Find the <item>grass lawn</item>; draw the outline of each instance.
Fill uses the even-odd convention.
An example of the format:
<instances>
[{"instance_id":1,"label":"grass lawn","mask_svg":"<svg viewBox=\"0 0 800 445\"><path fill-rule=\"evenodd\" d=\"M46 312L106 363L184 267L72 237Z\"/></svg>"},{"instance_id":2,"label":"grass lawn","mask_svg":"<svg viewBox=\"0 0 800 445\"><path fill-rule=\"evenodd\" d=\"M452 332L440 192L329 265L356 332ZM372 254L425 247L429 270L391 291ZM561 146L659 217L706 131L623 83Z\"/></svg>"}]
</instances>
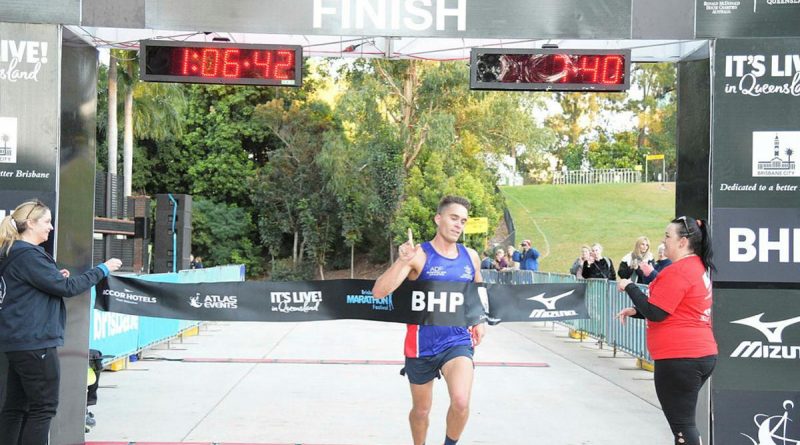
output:
<instances>
[{"instance_id":1,"label":"grass lawn","mask_svg":"<svg viewBox=\"0 0 800 445\"><path fill-rule=\"evenodd\" d=\"M568 273L569 268L580 253L580 245L598 242L604 247L604 255L611 258L616 270L621 258L632 249L636 238L643 235L649 237L655 255L657 247L663 238L664 229L670 219L675 218L675 183L638 183L634 184L567 185L533 185L501 188L516 227L516 244L525 239L531 239L534 246L541 252L540 271Z\"/></svg>"}]
</instances>

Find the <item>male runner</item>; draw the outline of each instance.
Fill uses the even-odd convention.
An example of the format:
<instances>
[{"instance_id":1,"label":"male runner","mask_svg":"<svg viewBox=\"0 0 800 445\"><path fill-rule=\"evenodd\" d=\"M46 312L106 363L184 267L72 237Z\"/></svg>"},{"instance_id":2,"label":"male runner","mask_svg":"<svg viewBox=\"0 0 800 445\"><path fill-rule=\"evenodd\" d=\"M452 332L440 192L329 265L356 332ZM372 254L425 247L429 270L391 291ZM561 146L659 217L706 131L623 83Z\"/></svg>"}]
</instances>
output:
<instances>
[{"instance_id":1,"label":"male runner","mask_svg":"<svg viewBox=\"0 0 800 445\"><path fill-rule=\"evenodd\" d=\"M433 380L443 375L450 395L450 404L447 415L445 445L455 445L463 432L469 413L469 404L473 379L473 348L481 342L485 332L484 324L478 324L469 328L458 326L407 325L407 333L405 341L405 366L402 371L409 379L412 398L412 407L409 418L414 445L424 445L429 424L429 415L432 403ZM410 228L408 241L399 247L399 258L375 283L372 294L376 298L383 298L398 288L405 279L436 281L467 281L482 282L478 253L457 243L468 218L469 201L463 197L447 196L440 201L434 220L437 226L436 236L429 242L414 245Z\"/></svg>"}]
</instances>

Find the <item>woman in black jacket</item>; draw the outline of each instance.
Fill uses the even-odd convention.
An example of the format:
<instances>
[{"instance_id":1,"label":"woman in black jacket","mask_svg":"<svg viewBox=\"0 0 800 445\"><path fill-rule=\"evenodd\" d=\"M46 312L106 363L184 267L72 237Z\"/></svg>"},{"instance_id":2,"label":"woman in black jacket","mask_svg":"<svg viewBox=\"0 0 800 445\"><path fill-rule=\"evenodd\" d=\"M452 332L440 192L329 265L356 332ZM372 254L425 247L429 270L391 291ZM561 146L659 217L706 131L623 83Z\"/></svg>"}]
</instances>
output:
<instances>
[{"instance_id":1,"label":"woman in black jacket","mask_svg":"<svg viewBox=\"0 0 800 445\"><path fill-rule=\"evenodd\" d=\"M601 279L616 280L616 275L612 260L602 255L602 247L598 242L592 245L592 251L588 260L583 262L582 274L583 278L596 278Z\"/></svg>"},{"instance_id":2,"label":"woman in black jacket","mask_svg":"<svg viewBox=\"0 0 800 445\"><path fill-rule=\"evenodd\" d=\"M110 273L121 266L121 260L112 259L76 277L70 277L69 270L57 268L55 261L39 244L45 243L53 229L49 207L37 200L23 203L0 222L0 352L4 352L8 360L5 403L0 414L0 444L47 445L51 419L55 416L58 403L60 371L56 347L63 345L66 311L63 299L84 293Z\"/></svg>"},{"instance_id":3,"label":"woman in black jacket","mask_svg":"<svg viewBox=\"0 0 800 445\"><path fill-rule=\"evenodd\" d=\"M652 274L655 263L653 256L650 250L650 241L646 236L642 236L636 239L633 250L623 257L619 264L618 271L619 278L624 279L629 279L635 283L648 284L655 278L655 274Z\"/></svg>"}]
</instances>

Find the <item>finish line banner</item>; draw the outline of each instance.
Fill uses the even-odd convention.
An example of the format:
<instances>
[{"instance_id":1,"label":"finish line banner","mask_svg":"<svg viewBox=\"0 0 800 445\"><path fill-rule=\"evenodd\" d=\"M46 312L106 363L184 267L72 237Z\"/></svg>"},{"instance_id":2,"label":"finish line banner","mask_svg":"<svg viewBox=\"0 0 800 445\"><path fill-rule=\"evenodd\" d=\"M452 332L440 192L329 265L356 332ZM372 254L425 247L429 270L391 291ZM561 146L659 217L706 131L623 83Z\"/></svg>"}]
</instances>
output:
<instances>
[{"instance_id":1,"label":"finish line banner","mask_svg":"<svg viewBox=\"0 0 800 445\"><path fill-rule=\"evenodd\" d=\"M371 280L338 280L283 282L261 281L206 283L161 283L111 275L98 284L95 308L104 311L149 317L212 321L243 321L288 322L353 319L440 326L471 326L486 320L492 325L502 322L580 319L589 318L585 303L586 284L582 283L517 285L499 284L478 284L470 282L406 281L392 294L382 299L373 298L371 290L375 282Z\"/></svg>"}]
</instances>

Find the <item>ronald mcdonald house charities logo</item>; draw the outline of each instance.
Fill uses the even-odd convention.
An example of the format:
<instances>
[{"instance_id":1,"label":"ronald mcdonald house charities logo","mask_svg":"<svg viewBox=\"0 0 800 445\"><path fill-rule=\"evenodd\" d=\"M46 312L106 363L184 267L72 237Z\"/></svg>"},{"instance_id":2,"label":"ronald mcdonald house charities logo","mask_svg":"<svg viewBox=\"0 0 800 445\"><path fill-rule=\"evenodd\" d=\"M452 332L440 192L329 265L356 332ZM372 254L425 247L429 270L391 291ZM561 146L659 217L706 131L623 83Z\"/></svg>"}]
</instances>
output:
<instances>
[{"instance_id":1,"label":"ronald mcdonald house charities logo","mask_svg":"<svg viewBox=\"0 0 800 445\"><path fill-rule=\"evenodd\" d=\"M759 413L752 417L754 425L757 430L753 437L745 433L739 433L751 441L752 445L791 445L800 443L797 427L793 425L790 412L794 411L795 405L792 400L785 400L782 405L783 413ZM796 411L792 414L797 415Z\"/></svg>"},{"instance_id":2,"label":"ronald mcdonald house charities logo","mask_svg":"<svg viewBox=\"0 0 800 445\"><path fill-rule=\"evenodd\" d=\"M800 170L793 159L800 147L800 131L793 132L781 131L776 132L764 131L753 132L752 177L800 177Z\"/></svg>"},{"instance_id":3,"label":"ronald mcdonald house charities logo","mask_svg":"<svg viewBox=\"0 0 800 445\"><path fill-rule=\"evenodd\" d=\"M0 163L17 163L17 119L9 117L0 117Z\"/></svg>"}]
</instances>

